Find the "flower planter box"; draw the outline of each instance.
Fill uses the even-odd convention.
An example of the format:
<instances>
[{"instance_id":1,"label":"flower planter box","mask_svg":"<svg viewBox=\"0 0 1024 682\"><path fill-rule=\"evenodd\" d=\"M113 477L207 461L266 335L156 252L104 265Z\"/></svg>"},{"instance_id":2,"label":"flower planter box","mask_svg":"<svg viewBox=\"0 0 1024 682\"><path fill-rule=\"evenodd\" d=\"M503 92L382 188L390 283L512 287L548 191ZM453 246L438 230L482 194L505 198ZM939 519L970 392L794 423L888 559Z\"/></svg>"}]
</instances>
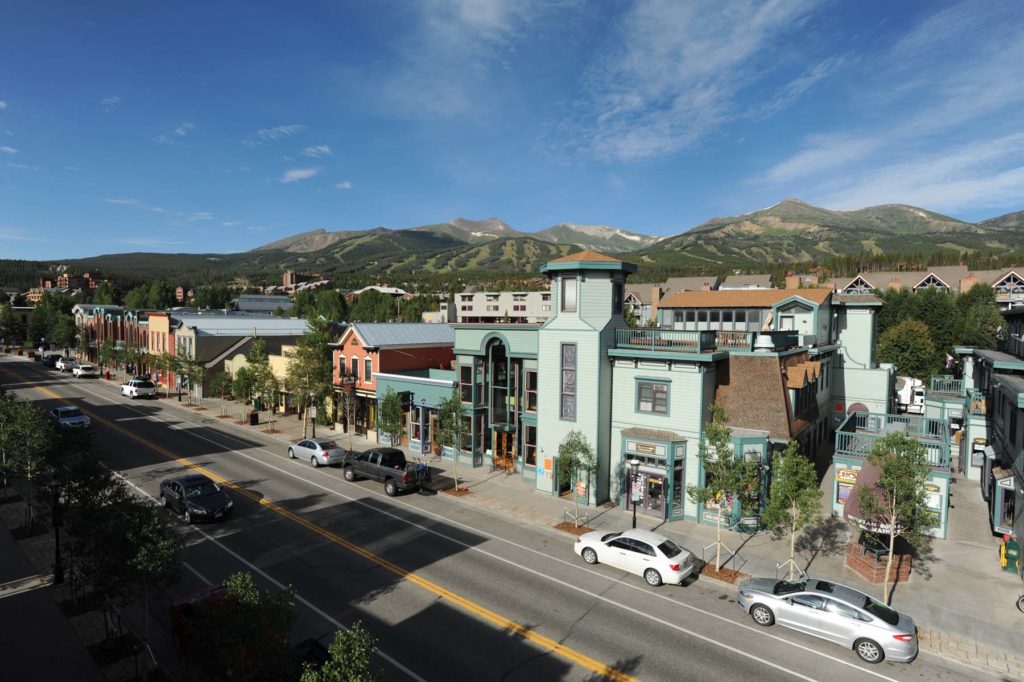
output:
<instances>
[{"instance_id":1,"label":"flower planter box","mask_svg":"<svg viewBox=\"0 0 1024 682\"><path fill-rule=\"evenodd\" d=\"M878 584L884 583L887 554L879 554L877 557L871 553L865 553L862 545L855 542L849 542L846 549L846 565L870 582ZM893 556L893 564L890 574L889 583L907 582L912 569L912 555L896 553Z\"/></svg>"}]
</instances>

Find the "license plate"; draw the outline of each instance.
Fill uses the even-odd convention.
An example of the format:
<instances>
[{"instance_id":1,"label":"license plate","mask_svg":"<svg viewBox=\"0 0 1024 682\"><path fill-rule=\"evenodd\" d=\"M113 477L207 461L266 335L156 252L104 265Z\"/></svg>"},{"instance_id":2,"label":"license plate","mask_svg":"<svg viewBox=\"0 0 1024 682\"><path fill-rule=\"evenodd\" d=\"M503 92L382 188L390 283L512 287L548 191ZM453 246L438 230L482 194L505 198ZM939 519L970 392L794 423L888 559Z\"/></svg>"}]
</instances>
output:
<instances>
[{"instance_id":1,"label":"license plate","mask_svg":"<svg viewBox=\"0 0 1024 682\"><path fill-rule=\"evenodd\" d=\"M214 516L216 518L221 518L223 514L223 512L216 512Z\"/></svg>"}]
</instances>

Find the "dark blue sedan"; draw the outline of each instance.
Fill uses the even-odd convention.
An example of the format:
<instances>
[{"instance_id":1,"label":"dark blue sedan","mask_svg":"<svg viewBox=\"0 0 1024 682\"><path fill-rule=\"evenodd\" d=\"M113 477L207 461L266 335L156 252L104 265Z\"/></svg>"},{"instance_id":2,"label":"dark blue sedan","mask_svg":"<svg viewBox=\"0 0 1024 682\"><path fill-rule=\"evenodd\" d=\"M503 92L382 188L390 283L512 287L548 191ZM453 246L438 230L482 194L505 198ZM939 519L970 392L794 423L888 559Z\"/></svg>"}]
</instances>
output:
<instances>
[{"instance_id":1,"label":"dark blue sedan","mask_svg":"<svg viewBox=\"0 0 1024 682\"><path fill-rule=\"evenodd\" d=\"M160 498L164 506L181 515L187 524L199 521L213 521L221 519L229 513L233 506L232 500L218 484L205 475L194 474L165 480L160 483Z\"/></svg>"}]
</instances>

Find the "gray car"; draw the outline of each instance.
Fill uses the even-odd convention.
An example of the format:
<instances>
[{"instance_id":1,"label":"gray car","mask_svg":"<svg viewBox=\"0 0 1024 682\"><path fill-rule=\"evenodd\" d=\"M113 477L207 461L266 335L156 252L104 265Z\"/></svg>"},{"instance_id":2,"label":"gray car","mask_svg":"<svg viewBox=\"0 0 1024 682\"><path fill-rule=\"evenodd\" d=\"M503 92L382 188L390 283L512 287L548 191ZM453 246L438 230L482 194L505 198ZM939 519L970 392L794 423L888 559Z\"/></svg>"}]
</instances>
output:
<instances>
[{"instance_id":1,"label":"gray car","mask_svg":"<svg viewBox=\"0 0 1024 682\"><path fill-rule=\"evenodd\" d=\"M60 427L65 428L86 428L90 426L91 422L90 418L82 412L79 408L71 406L62 406L53 409L46 415Z\"/></svg>"},{"instance_id":2,"label":"gray car","mask_svg":"<svg viewBox=\"0 0 1024 682\"><path fill-rule=\"evenodd\" d=\"M768 578L744 580L739 586L738 603L758 625L769 626L776 623L850 648L865 662L878 663L886 658L898 662L910 662L916 657L918 650L917 631L913 620L863 593L848 587L821 580L811 579L792 581L780 581Z\"/></svg>"},{"instance_id":3,"label":"gray car","mask_svg":"<svg viewBox=\"0 0 1024 682\"><path fill-rule=\"evenodd\" d=\"M297 443L290 445L288 449L288 457L308 460L315 467L344 463L345 457L345 450L334 441L329 439L303 439Z\"/></svg>"}]
</instances>

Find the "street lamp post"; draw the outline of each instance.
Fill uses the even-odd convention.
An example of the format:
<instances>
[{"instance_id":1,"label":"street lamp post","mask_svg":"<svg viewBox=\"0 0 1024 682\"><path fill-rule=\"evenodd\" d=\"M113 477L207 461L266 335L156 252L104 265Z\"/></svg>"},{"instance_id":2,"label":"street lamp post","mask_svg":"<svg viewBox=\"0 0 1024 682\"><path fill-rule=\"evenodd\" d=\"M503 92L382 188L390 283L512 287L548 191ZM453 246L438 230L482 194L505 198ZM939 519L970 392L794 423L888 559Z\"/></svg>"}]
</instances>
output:
<instances>
[{"instance_id":1,"label":"street lamp post","mask_svg":"<svg viewBox=\"0 0 1024 682\"><path fill-rule=\"evenodd\" d=\"M637 458L629 460L628 464L632 475L630 489L630 499L633 513L632 518L632 529L636 528L637 513L636 509L639 498L636 489L638 481L640 462Z\"/></svg>"}]
</instances>

